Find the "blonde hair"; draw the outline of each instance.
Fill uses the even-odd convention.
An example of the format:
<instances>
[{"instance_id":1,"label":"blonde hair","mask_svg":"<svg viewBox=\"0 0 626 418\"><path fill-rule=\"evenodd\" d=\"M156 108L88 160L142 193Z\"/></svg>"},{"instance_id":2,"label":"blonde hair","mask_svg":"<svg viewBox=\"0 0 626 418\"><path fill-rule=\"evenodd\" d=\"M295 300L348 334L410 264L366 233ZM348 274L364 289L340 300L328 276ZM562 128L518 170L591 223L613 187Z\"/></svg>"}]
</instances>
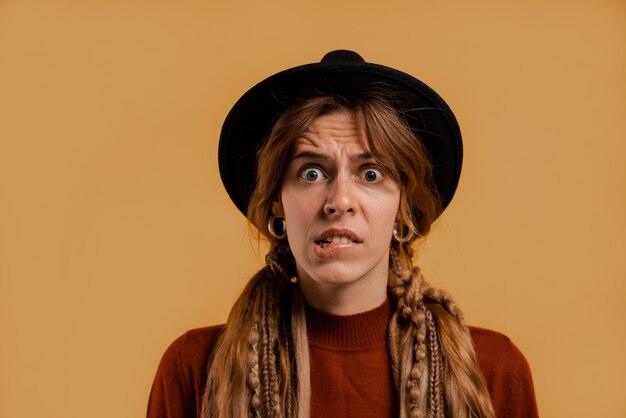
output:
<instances>
[{"instance_id":1,"label":"blonde hair","mask_svg":"<svg viewBox=\"0 0 626 418\"><path fill-rule=\"evenodd\" d=\"M370 152L384 171L402 190L397 218L399 232L412 232L408 242L391 241L388 292L395 310L390 321L388 342L396 392L399 396L401 417L427 417L492 418L494 414L485 382L478 365L470 336L459 309L447 293L430 287L412 264L412 244L418 236L425 237L441 208L433 183L431 166L425 151L402 116L394 110L394 98L380 92L369 92L351 98L327 96L308 99L294 106L281 115L258 155L259 164L256 188L249 203L248 218L259 234L270 242L270 251L266 257L266 266L253 276L233 307L223 332L215 347L208 365L208 378L203 400L202 417L309 417L310 389L308 346L303 299L298 287L288 281L295 273L295 262L285 239L276 239L268 232L267 223L272 213L272 203L278 199L282 179L291 155L293 142L321 115L343 111L351 112L357 125L363 132Z\"/></svg>"}]
</instances>

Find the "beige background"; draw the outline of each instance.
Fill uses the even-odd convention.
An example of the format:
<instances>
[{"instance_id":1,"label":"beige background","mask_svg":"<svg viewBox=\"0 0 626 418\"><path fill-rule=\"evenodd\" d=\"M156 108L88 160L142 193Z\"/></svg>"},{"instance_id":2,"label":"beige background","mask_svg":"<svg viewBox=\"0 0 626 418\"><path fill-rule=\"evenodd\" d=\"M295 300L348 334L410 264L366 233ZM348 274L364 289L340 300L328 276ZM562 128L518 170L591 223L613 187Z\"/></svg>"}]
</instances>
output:
<instances>
[{"instance_id":1,"label":"beige background","mask_svg":"<svg viewBox=\"0 0 626 418\"><path fill-rule=\"evenodd\" d=\"M497 329L511 336L527 356L533 371L542 417L626 417L623 380L626 373L626 258L626 4L623 0L555 1L320 1L303 4L292 1L0 1L0 418L142 417L151 383L159 358L171 340L190 328L223 321L236 294L261 261L246 235L246 224L221 187L216 160L217 140L222 121L234 101L252 84L281 69L318 60L328 49L352 48L368 60L406 70L436 88L455 110L464 133L466 158L459 192L421 252L419 260L431 281L455 293L470 323Z\"/></svg>"}]
</instances>

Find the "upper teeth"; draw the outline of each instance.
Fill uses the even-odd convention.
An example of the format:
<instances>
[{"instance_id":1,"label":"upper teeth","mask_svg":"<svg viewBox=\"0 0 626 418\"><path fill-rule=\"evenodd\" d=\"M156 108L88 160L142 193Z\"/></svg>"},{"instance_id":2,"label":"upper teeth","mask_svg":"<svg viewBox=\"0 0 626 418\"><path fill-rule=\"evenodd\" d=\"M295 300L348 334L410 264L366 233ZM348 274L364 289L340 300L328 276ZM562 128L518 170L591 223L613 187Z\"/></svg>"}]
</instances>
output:
<instances>
[{"instance_id":1,"label":"upper teeth","mask_svg":"<svg viewBox=\"0 0 626 418\"><path fill-rule=\"evenodd\" d=\"M349 238L345 236L333 236L331 237L327 237L324 241L331 243L348 243L353 241Z\"/></svg>"}]
</instances>

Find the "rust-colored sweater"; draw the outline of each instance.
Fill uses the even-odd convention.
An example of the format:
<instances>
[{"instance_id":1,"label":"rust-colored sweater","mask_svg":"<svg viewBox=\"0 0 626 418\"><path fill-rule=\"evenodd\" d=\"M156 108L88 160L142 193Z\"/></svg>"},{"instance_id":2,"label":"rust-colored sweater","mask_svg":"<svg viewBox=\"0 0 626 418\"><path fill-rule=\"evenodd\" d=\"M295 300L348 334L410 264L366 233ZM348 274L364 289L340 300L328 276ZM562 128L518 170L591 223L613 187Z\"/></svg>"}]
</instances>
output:
<instances>
[{"instance_id":1,"label":"rust-colored sweater","mask_svg":"<svg viewBox=\"0 0 626 418\"><path fill-rule=\"evenodd\" d=\"M387 326L390 315L390 305L388 301L378 308L361 314L346 316L335 316L307 308L307 323L310 354L312 395L311 404L311 418L338 418L345 417L366 418L397 417L397 398L393 385L387 341ZM191 330L174 341L166 351L158 368L150 396L147 418L200 418L202 399L206 378L207 361L221 331L221 326ZM470 329L481 369L486 379L497 418L534 418L538 416L530 369L523 355L507 336L491 331L474 327Z\"/></svg>"}]
</instances>

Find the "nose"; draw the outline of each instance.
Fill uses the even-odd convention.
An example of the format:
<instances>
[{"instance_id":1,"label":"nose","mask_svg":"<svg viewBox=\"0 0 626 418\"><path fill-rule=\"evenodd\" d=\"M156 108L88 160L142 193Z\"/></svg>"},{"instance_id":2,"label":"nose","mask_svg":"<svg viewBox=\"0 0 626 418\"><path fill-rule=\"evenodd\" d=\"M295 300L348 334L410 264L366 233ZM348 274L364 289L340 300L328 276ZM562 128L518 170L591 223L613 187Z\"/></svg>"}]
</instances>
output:
<instances>
[{"instance_id":1,"label":"nose","mask_svg":"<svg viewBox=\"0 0 626 418\"><path fill-rule=\"evenodd\" d=\"M328 185L328 193L324 207L324 214L329 215L348 213L354 213L356 208L353 188L354 186L352 181L345 175L339 175Z\"/></svg>"}]
</instances>

